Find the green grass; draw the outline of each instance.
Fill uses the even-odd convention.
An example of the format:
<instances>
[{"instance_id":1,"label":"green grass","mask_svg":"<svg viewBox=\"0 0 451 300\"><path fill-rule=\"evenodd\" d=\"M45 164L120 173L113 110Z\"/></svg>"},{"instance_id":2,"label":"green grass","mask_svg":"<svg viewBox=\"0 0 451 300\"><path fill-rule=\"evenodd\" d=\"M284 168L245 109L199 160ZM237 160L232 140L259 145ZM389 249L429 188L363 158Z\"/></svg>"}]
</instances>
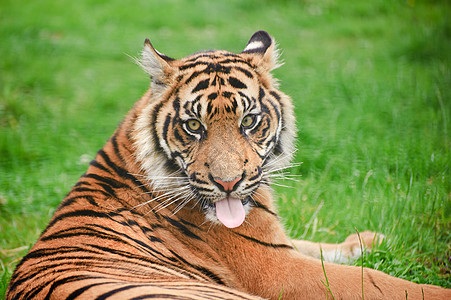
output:
<instances>
[{"instance_id":1,"label":"green grass","mask_svg":"<svg viewBox=\"0 0 451 300\"><path fill-rule=\"evenodd\" d=\"M201 49L225 49L240 52L253 32L264 29L276 38L283 51L284 66L275 71L283 90L295 100L299 132L297 162L304 162L291 172L303 175L298 182L282 182L294 188L277 188L280 212L291 237L320 241L339 242L356 229L382 232L390 238L378 250L366 256L364 264L402 278L451 287L451 177L451 44L450 3L446 1L401 1L381 0L367 1L335 0L303 1L241 1L118 1L43 1L3 0L0 4L0 253L2 271L0 299L15 265L39 236L58 204L87 167L88 162L108 138L127 111L148 87L148 78L127 55L138 55L145 38L149 37L157 49L172 57L182 57Z\"/></svg>"}]
</instances>

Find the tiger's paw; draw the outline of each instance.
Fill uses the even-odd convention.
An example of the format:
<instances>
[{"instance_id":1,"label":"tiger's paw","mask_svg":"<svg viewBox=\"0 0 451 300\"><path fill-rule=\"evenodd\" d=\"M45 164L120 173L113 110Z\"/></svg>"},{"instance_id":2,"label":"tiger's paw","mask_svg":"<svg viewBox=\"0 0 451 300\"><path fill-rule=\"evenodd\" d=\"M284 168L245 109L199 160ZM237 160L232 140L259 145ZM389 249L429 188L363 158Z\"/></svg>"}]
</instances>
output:
<instances>
[{"instance_id":1,"label":"tiger's paw","mask_svg":"<svg viewBox=\"0 0 451 300\"><path fill-rule=\"evenodd\" d=\"M350 235L346 238L344 242L340 244L342 252L343 259L347 262L354 260L358 258L362 255L362 251L369 252L376 246L380 245L385 237L384 235L375 232L369 231L363 231L365 232L355 233Z\"/></svg>"}]
</instances>

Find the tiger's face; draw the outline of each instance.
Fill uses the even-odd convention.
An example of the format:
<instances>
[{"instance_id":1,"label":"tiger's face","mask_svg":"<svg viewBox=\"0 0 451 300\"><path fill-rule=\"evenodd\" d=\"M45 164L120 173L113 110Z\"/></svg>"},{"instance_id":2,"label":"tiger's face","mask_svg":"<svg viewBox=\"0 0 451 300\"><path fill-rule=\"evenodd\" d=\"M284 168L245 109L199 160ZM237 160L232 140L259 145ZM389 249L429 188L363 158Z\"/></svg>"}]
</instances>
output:
<instances>
[{"instance_id":1,"label":"tiger's face","mask_svg":"<svg viewBox=\"0 0 451 300\"><path fill-rule=\"evenodd\" d=\"M284 167L288 162L293 151L294 123L290 99L277 90L269 71L276 65L273 41L266 32L256 32L242 53L236 54L224 51L201 52L180 60L173 60L159 53L147 41L140 64L152 76L152 94L135 127L135 141L137 156L153 188L164 196L165 205L176 204L176 211L192 200L203 209L208 220L221 223L230 228L240 226L253 204L253 196L261 185L268 184L271 171Z\"/></svg>"}]
</instances>

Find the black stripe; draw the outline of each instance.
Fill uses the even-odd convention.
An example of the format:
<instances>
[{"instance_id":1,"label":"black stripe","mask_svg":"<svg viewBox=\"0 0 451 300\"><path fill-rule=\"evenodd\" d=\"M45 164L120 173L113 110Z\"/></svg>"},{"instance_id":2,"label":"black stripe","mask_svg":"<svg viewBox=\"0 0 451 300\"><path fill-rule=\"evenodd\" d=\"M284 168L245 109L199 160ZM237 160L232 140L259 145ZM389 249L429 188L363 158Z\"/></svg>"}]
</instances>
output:
<instances>
[{"instance_id":1,"label":"black stripe","mask_svg":"<svg viewBox=\"0 0 451 300\"><path fill-rule=\"evenodd\" d=\"M253 181L259 178L262 172L262 168L259 166L257 166L257 172L255 176L251 177L247 180L252 181Z\"/></svg>"},{"instance_id":2,"label":"black stripe","mask_svg":"<svg viewBox=\"0 0 451 300\"><path fill-rule=\"evenodd\" d=\"M191 92L191 93L195 93L201 90L203 90L207 88L208 88L209 84L209 80L210 80L209 78L205 80L199 82L196 86Z\"/></svg>"},{"instance_id":3,"label":"black stripe","mask_svg":"<svg viewBox=\"0 0 451 300\"><path fill-rule=\"evenodd\" d=\"M275 91L271 91L270 93L277 101L277 102L280 106L280 117L278 116L280 120L280 124L279 125L282 129L282 131L285 131L286 129L284 125L285 122L284 117L284 106L282 102L280 101L281 99L280 95L278 95ZM280 148L280 152L278 148L278 150L274 152L276 153L279 152L279 154L283 152ZM271 103L273 102L271 101L270 101Z\"/></svg>"},{"instance_id":4,"label":"black stripe","mask_svg":"<svg viewBox=\"0 0 451 300\"><path fill-rule=\"evenodd\" d=\"M117 142L117 132L115 132L111 138L111 140L113 147L114 151L116 155L122 163L123 164L125 164L125 161L121 153L120 154L119 146Z\"/></svg>"},{"instance_id":5,"label":"black stripe","mask_svg":"<svg viewBox=\"0 0 451 300\"><path fill-rule=\"evenodd\" d=\"M278 156L279 155L283 153L284 151L281 144L280 139L275 146L273 150L274 155Z\"/></svg>"},{"instance_id":6,"label":"black stripe","mask_svg":"<svg viewBox=\"0 0 451 300\"><path fill-rule=\"evenodd\" d=\"M190 263L182 257L172 250L169 249L169 250L178 260L187 265L195 269L205 275L209 278L213 280L217 283L222 285L226 285L225 284L219 276L211 271L201 266L195 265L194 265Z\"/></svg>"},{"instance_id":7,"label":"black stripe","mask_svg":"<svg viewBox=\"0 0 451 300\"><path fill-rule=\"evenodd\" d=\"M118 181L113 178L110 177L100 176L96 174L91 173L89 174L83 175L82 177L95 179L95 180L103 182L109 185L114 188L130 188L130 186L121 182Z\"/></svg>"},{"instance_id":8,"label":"black stripe","mask_svg":"<svg viewBox=\"0 0 451 300\"><path fill-rule=\"evenodd\" d=\"M249 78L253 78L253 77L252 73L245 69L237 66L234 66L235 69L238 70L243 73Z\"/></svg>"},{"instance_id":9,"label":"black stripe","mask_svg":"<svg viewBox=\"0 0 451 300\"><path fill-rule=\"evenodd\" d=\"M103 190L102 190L95 188L79 187L72 189L72 192L78 192L82 193L87 192L96 193L100 193L104 196L108 198L108 197L112 197L112 195L108 193Z\"/></svg>"},{"instance_id":10,"label":"black stripe","mask_svg":"<svg viewBox=\"0 0 451 300\"><path fill-rule=\"evenodd\" d=\"M237 101L235 97L234 96L231 102L232 106L232 110L235 114L236 112L236 108L237 110L238 105Z\"/></svg>"},{"instance_id":11,"label":"black stripe","mask_svg":"<svg viewBox=\"0 0 451 300\"><path fill-rule=\"evenodd\" d=\"M277 136L273 136L269 139L264 138L258 141L261 145L263 145L264 148L272 150L269 147L270 144L273 143L273 148L277 141ZM267 141L266 142L266 143L263 142Z\"/></svg>"},{"instance_id":12,"label":"black stripe","mask_svg":"<svg viewBox=\"0 0 451 300\"><path fill-rule=\"evenodd\" d=\"M184 138L187 138L193 141L198 139L196 137L189 135L188 136L182 135L181 136L180 131L178 128L174 128L173 135L174 133L174 138L179 141L185 147L189 146L188 142L186 142ZM183 152L184 153L185 153L191 149L187 148L181 151Z\"/></svg>"},{"instance_id":13,"label":"black stripe","mask_svg":"<svg viewBox=\"0 0 451 300\"><path fill-rule=\"evenodd\" d=\"M61 220L66 219L64 218L79 217L85 217L100 218L109 219L109 217L107 214L91 210L76 210L78 211L69 212L62 214L59 215L53 218L46 228L43 232L42 235L48 231L52 226Z\"/></svg>"},{"instance_id":14,"label":"black stripe","mask_svg":"<svg viewBox=\"0 0 451 300\"><path fill-rule=\"evenodd\" d=\"M60 255L69 253L69 254L80 251L81 252L93 252L86 249L78 247L74 247L60 246L62 247L52 248L45 248L32 251L27 254L26 257L28 260L32 260L36 259L38 262L42 262L42 258L49 257L56 254L56 255L60 256Z\"/></svg>"},{"instance_id":15,"label":"black stripe","mask_svg":"<svg viewBox=\"0 0 451 300\"><path fill-rule=\"evenodd\" d=\"M115 273L119 274L123 271L127 272L127 278L133 275L126 271L135 270L147 270L152 269L166 275L171 275L174 271L184 275L188 275L191 279L195 277L188 274L178 266L173 264L169 261L159 262L147 258L143 256L135 256L137 257L122 254L120 258L114 258L110 255L112 251L106 251L107 255L98 252L85 249L77 250L77 251L88 256L78 255L67 255L63 256L59 253L55 251L56 256L47 256L45 262L40 261L33 264L33 269L38 276L47 276L43 272L48 271L48 273L64 273L60 267L63 266L69 266L70 268L64 270L77 270L79 266L88 267L92 270L107 269L111 270ZM135 278L148 278L145 274L138 273L134 274ZM43 268L38 266L44 264ZM125 257L130 260L124 260Z\"/></svg>"},{"instance_id":16,"label":"black stripe","mask_svg":"<svg viewBox=\"0 0 451 300\"><path fill-rule=\"evenodd\" d=\"M145 294L135 297L129 299L129 300L133 300L152 299L169 299L180 300L184 300L193 299L190 297L191 298L187 298L187 296L177 296L173 294L157 294L151 293L153 294Z\"/></svg>"},{"instance_id":17,"label":"black stripe","mask_svg":"<svg viewBox=\"0 0 451 300\"><path fill-rule=\"evenodd\" d=\"M92 205L98 207L98 205L94 198L94 197L87 195L77 195L79 196L68 197L70 198L65 198L58 208L58 210L62 209L64 207L69 206L76 202L77 199L85 199Z\"/></svg>"},{"instance_id":18,"label":"black stripe","mask_svg":"<svg viewBox=\"0 0 451 300\"><path fill-rule=\"evenodd\" d=\"M93 287L100 286L98 285L110 284L107 282L102 282L100 283L96 283L87 285L75 290L71 294L67 296L66 300L70 300L75 299L89 289ZM112 281L111 283L113 283Z\"/></svg>"},{"instance_id":19,"label":"black stripe","mask_svg":"<svg viewBox=\"0 0 451 300\"><path fill-rule=\"evenodd\" d=\"M114 259L107 255L86 249L79 248L72 251L65 251L59 252L58 249L51 249L52 251L45 249L32 252L26 259L36 258L39 264L43 261L38 258L45 257L45 267L35 267L36 275L39 276L43 276L42 272L47 270L53 273L57 272L64 273L63 270L56 270L56 267L59 267L63 265L60 261L73 260L69 265L71 268L65 270L72 270L78 268L77 266L87 266L87 261L91 261L91 266L103 267L104 268L108 265L112 269L118 271L119 269L126 271L130 269L126 267L120 267L114 263L124 262L124 259ZM150 264L155 264L167 269L175 271L193 278L195 278L177 265L171 263L172 260L168 257L163 256L161 252L155 251L160 257L153 255L154 259L153 260L149 259L145 256L139 256L128 254L125 252L115 251L112 249L106 249L106 253L120 253L120 255L132 259L138 260L143 263L133 262L135 266L143 267L144 269L149 268ZM77 256L61 256L61 254L70 253L74 251L91 254L89 257ZM123 240L117 239L118 242L125 245L131 245ZM166 274L170 273L163 269L159 268L155 269ZM33 277L34 275L26 278L20 281L28 280ZM93 263L98 262L107 263L102 265ZM97 254L97 256L93 258L92 254ZM94 245L86 244L90 246L94 247ZM52 257L55 253L57 256ZM49 262L56 262L52 264ZM40 252L39 254L34 252Z\"/></svg>"},{"instance_id":20,"label":"black stripe","mask_svg":"<svg viewBox=\"0 0 451 300\"><path fill-rule=\"evenodd\" d=\"M168 130L171 119L171 113L169 113L166 117L163 128L163 139L168 145L169 143L167 139L168 134Z\"/></svg>"},{"instance_id":21,"label":"black stripe","mask_svg":"<svg viewBox=\"0 0 451 300\"><path fill-rule=\"evenodd\" d=\"M225 52L227 53L223 53L222 56L229 57L239 58L242 57L238 54L233 53L229 52Z\"/></svg>"},{"instance_id":22,"label":"black stripe","mask_svg":"<svg viewBox=\"0 0 451 300\"><path fill-rule=\"evenodd\" d=\"M221 61L220 63L223 64L233 64L233 67L238 67L235 65L241 63L246 65L250 68L252 69L256 67L254 66L247 61L241 59L237 59L235 58L233 59L226 59Z\"/></svg>"},{"instance_id":23,"label":"black stripe","mask_svg":"<svg viewBox=\"0 0 451 300\"><path fill-rule=\"evenodd\" d=\"M177 75L176 82L180 83L183 78L183 75L179 75L178 77Z\"/></svg>"},{"instance_id":24,"label":"black stripe","mask_svg":"<svg viewBox=\"0 0 451 300\"><path fill-rule=\"evenodd\" d=\"M100 232L88 227L73 227L69 229L65 229L52 234L41 238L42 241L46 241L58 239L63 239L63 238L83 236L93 237L106 240L112 240L118 242L125 243L124 241L117 237Z\"/></svg>"},{"instance_id":25,"label":"black stripe","mask_svg":"<svg viewBox=\"0 0 451 300\"><path fill-rule=\"evenodd\" d=\"M198 62L196 62L191 64L187 64L179 67L179 71L180 70L182 71L188 69L193 68L199 65L206 65L210 64L208 62L200 61ZM200 57L203 57L201 56L197 57L196 58L196 59ZM209 56L208 56L206 57L211 57Z\"/></svg>"},{"instance_id":26,"label":"black stripe","mask_svg":"<svg viewBox=\"0 0 451 300\"><path fill-rule=\"evenodd\" d=\"M264 95L265 97L265 92L262 87L260 87L259 92L258 100L261 102L262 102Z\"/></svg>"},{"instance_id":27,"label":"black stripe","mask_svg":"<svg viewBox=\"0 0 451 300\"><path fill-rule=\"evenodd\" d=\"M131 289L140 287L142 285L127 285L129 286L124 286L110 291L96 297L96 300L102 300L106 299L111 296L120 292Z\"/></svg>"},{"instance_id":28,"label":"black stripe","mask_svg":"<svg viewBox=\"0 0 451 300\"><path fill-rule=\"evenodd\" d=\"M179 220L179 221L186 225L187 225L196 229L200 229L198 228L200 227L192 223L182 219ZM211 258L210 258L211 260L216 261L215 259Z\"/></svg>"},{"instance_id":29,"label":"black stripe","mask_svg":"<svg viewBox=\"0 0 451 300\"><path fill-rule=\"evenodd\" d=\"M167 168L169 174L170 173L174 173L181 170L183 171L179 165L177 164L175 160L171 158L172 159L168 159L165 163L165 167ZM179 155L180 157L180 153L173 152L172 155Z\"/></svg>"},{"instance_id":30,"label":"black stripe","mask_svg":"<svg viewBox=\"0 0 451 300\"><path fill-rule=\"evenodd\" d=\"M199 191L209 192L213 192L214 190L213 188L209 188L205 187L195 186L195 189Z\"/></svg>"},{"instance_id":31,"label":"black stripe","mask_svg":"<svg viewBox=\"0 0 451 300\"><path fill-rule=\"evenodd\" d=\"M197 60L201 58L213 58L232 57L239 58L241 57L237 54L231 53L220 53L221 57L215 55L213 50L208 50L206 51L200 51L193 54L193 58L188 59L187 62L192 62Z\"/></svg>"},{"instance_id":32,"label":"black stripe","mask_svg":"<svg viewBox=\"0 0 451 300\"><path fill-rule=\"evenodd\" d=\"M224 91L222 94L222 96L226 98L230 98L233 94L230 92Z\"/></svg>"},{"instance_id":33,"label":"black stripe","mask_svg":"<svg viewBox=\"0 0 451 300\"><path fill-rule=\"evenodd\" d=\"M183 158L180 152L178 151L173 151L171 154L171 159L168 161L172 161L175 165L176 164L176 160L174 160L178 157L182 158L183 160Z\"/></svg>"},{"instance_id":34,"label":"black stripe","mask_svg":"<svg viewBox=\"0 0 451 300\"><path fill-rule=\"evenodd\" d=\"M216 73L230 74L231 67L225 66L223 64L219 63L209 63L208 65L203 72L207 74Z\"/></svg>"},{"instance_id":35,"label":"black stripe","mask_svg":"<svg viewBox=\"0 0 451 300\"><path fill-rule=\"evenodd\" d=\"M84 181L80 179L74 186L74 187L78 187L84 185L91 186L92 184L90 182ZM86 174L83 174L85 175L82 175L83 178Z\"/></svg>"},{"instance_id":36,"label":"black stripe","mask_svg":"<svg viewBox=\"0 0 451 300\"><path fill-rule=\"evenodd\" d=\"M10 293L12 292L24 282L28 281L28 280L33 278L36 276L41 276L41 274L35 273L31 273L29 272L24 275L28 275L25 277L20 278L20 275L23 275L22 271L21 273L17 272L17 271L20 267L22 265L27 261L34 258L38 258L47 256L45 249L42 250L37 250L30 252L25 256L21 259L21 260L16 266L16 272L14 272L11 278L9 288ZM20 298L19 296L24 292L20 291L15 297ZM24 297L27 299L30 297ZM64 248L66 247L62 247L60 248Z\"/></svg>"},{"instance_id":37,"label":"black stripe","mask_svg":"<svg viewBox=\"0 0 451 300\"><path fill-rule=\"evenodd\" d=\"M275 91L271 91L270 93L275 99L276 97L276 100L280 101L281 98L280 95L278 95Z\"/></svg>"},{"instance_id":38,"label":"black stripe","mask_svg":"<svg viewBox=\"0 0 451 300\"><path fill-rule=\"evenodd\" d=\"M248 87L245 84L238 79L234 77L229 77L229 79L228 80L232 87L239 89L245 89Z\"/></svg>"},{"instance_id":39,"label":"black stripe","mask_svg":"<svg viewBox=\"0 0 451 300\"><path fill-rule=\"evenodd\" d=\"M250 189L254 188L254 187L259 185L261 182L259 181L255 181L255 182L246 186L245 189Z\"/></svg>"},{"instance_id":40,"label":"black stripe","mask_svg":"<svg viewBox=\"0 0 451 300\"><path fill-rule=\"evenodd\" d=\"M190 105L191 103L191 107L195 107L193 106L198 102L199 102L202 97L202 95L198 95L194 100L190 102L186 102L184 106L183 104L183 108L187 108L189 104ZM197 114L200 112L196 111Z\"/></svg>"},{"instance_id":41,"label":"black stripe","mask_svg":"<svg viewBox=\"0 0 451 300\"><path fill-rule=\"evenodd\" d=\"M198 297L202 297L202 299L209 299L216 300L220 299L224 300L231 299L249 299L249 297L242 296L240 291L236 291L225 286L213 285L209 284L207 285L200 282L174 282L170 285L163 285L164 283L157 285L172 291L176 291L178 295L182 294L183 295L183 291L188 289L192 291L197 291L198 293L196 299L201 299ZM137 299L161 298L176 299L185 300L193 298L187 298L187 296L180 296L180 297L173 294L147 294L128 299L130 300ZM221 295L217 294L221 293Z\"/></svg>"},{"instance_id":42,"label":"black stripe","mask_svg":"<svg viewBox=\"0 0 451 300\"><path fill-rule=\"evenodd\" d=\"M370 274L370 273L366 271L365 273L366 277L368 277L375 288L377 288L382 295L383 297L384 295L384 294L382 290L377 286L373 278ZM383 298L382 296L381 298Z\"/></svg>"},{"instance_id":43,"label":"black stripe","mask_svg":"<svg viewBox=\"0 0 451 300\"><path fill-rule=\"evenodd\" d=\"M80 268L85 267L85 262L73 262L70 268L56 268L61 266L61 262L54 264L49 264L44 267L33 268L34 274L25 278L21 279L21 283L27 281L36 276L40 278L48 278L47 281L39 285L33 289L29 290L27 294L37 294L52 283L52 281L60 276L64 276L68 273L76 272L80 270ZM79 277L86 276L86 278L80 278L80 280L91 279L99 279L97 278L106 279L99 277L94 277L83 275L71 276L74 277ZM122 271L127 271L130 269L121 268L113 269L113 265L110 269ZM47 299L54 290L52 288L47 295ZM30 299L34 297L24 297L24 299ZM140 279L144 279L142 275ZM68 282L75 281L72 280ZM63 284L67 282L63 282ZM48 276L51 275L51 277Z\"/></svg>"},{"instance_id":44,"label":"black stripe","mask_svg":"<svg viewBox=\"0 0 451 300\"><path fill-rule=\"evenodd\" d=\"M163 216L170 224L176 227L185 235L191 238L197 239L198 240L202 240L202 239L191 231L185 226L179 222L167 216Z\"/></svg>"},{"instance_id":45,"label":"black stripe","mask_svg":"<svg viewBox=\"0 0 451 300\"><path fill-rule=\"evenodd\" d=\"M267 98L268 101L274 109L275 112L277 116L277 120L281 122L284 120L281 117L281 113L278 106L269 98ZM282 126L282 124L278 124L278 126Z\"/></svg>"},{"instance_id":46,"label":"black stripe","mask_svg":"<svg viewBox=\"0 0 451 300\"><path fill-rule=\"evenodd\" d=\"M215 282L222 285L226 285L225 284L219 276L206 268L196 265L195 264L194 268L204 274Z\"/></svg>"},{"instance_id":47,"label":"black stripe","mask_svg":"<svg viewBox=\"0 0 451 300\"><path fill-rule=\"evenodd\" d=\"M216 86L218 77L218 75L216 75L212 81L211 84L211 86Z\"/></svg>"},{"instance_id":48,"label":"black stripe","mask_svg":"<svg viewBox=\"0 0 451 300\"><path fill-rule=\"evenodd\" d=\"M187 85L194 79L198 77L201 73L202 72L197 71L195 72L193 72L189 78L185 81L183 85Z\"/></svg>"},{"instance_id":49,"label":"black stripe","mask_svg":"<svg viewBox=\"0 0 451 300\"><path fill-rule=\"evenodd\" d=\"M162 255L162 253L154 249L144 242L140 240L138 240L124 233L119 232L110 228L96 224L91 224L91 226L95 227L100 228L108 232L110 232L116 234L117 236L124 237L134 242L148 250L146 252L153 255L153 253L155 253L159 255ZM118 238L117 237L118 241L128 244L129 245L131 244L129 243L124 241Z\"/></svg>"},{"instance_id":50,"label":"black stripe","mask_svg":"<svg viewBox=\"0 0 451 300\"><path fill-rule=\"evenodd\" d=\"M72 276L61 279L53 282L49 289L49 291L46 296L45 299L50 299L51 295L55 290L58 286L68 283L84 280L88 279L90 277L86 275L78 275L76 276Z\"/></svg>"},{"instance_id":51,"label":"black stripe","mask_svg":"<svg viewBox=\"0 0 451 300\"><path fill-rule=\"evenodd\" d=\"M63 208L64 207L69 206L76 202L77 199L85 197L85 196L80 195L78 196L67 198L65 198L59 206L57 210L57 211Z\"/></svg>"},{"instance_id":52,"label":"black stripe","mask_svg":"<svg viewBox=\"0 0 451 300\"><path fill-rule=\"evenodd\" d=\"M277 120L281 123L277 125L283 127L283 115L281 115L280 107L275 104L272 100L271 98L267 98L267 101L270 103L274 110L277 116ZM264 96L264 92L262 88L260 88L259 99L263 106L262 99ZM276 94L271 93L273 96L276 95L276 99L278 99ZM281 105L282 104L278 101L277 103ZM262 92L262 97L260 97L260 95Z\"/></svg>"},{"instance_id":53,"label":"black stripe","mask_svg":"<svg viewBox=\"0 0 451 300\"><path fill-rule=\"evenodd\" d=\"M152 134L153 141L159 141L160 139L157 133L157 130L155 130L155 125L157 121L157 116L161 109L164 103L165 102L160 102L160 103L156 105L152 113L150 122L147 126L151 127L150 128L150 131ZM163 149L159 143L155 142L154 144L156 148L156 151L163 154L165 153Z\"/></svg>"},{"instance_id":54,"label":"black stripe","mask_svg":"<svg viewBox=\"0 0 451 300\"><path fill-rule=\"evenodd\" d=\"M218 94L216 93L212 93L208 95L208 100L213 100L217 98Z\"/></svg>"},{"instance_id":55,"label":"black stripe","mask_svg":"<svg viewBox=\"0 0 451 300\"><path fill-rule=\"evenodd\" d=\"M252 199L252 203L254 204L254 207L263 209L265 211L268 213L269 213L277 217L278 217L278 215L260 202L255 200L256 199Z\"/></svg>"},{"instance_id":56,"label":"black stripe","mask_svg":"<svg viewBox=\"0 0 451 300\"><path fill-rule=\"evenodd\" d=\"M173 107L175 111L175 114L178 115L180 108L180 99L177 95L177 98L176 96L173 102Z\"/></svg>"},{"instance_id":57,"label":"black stripe","mask_svg":"<svg viewBox=\"0 0 451 300\"><path fill-rule=\"evenodd\" d=\"M95 167L106 172L111 174L111 172L104 166L95 160L92 160L90 163L90 165Z\"/></svg>"},{"instance_id":58,"label":"black stripe","mask_svg":"<svg viewBox=\"0 0 451 300\"><path fill-rule=\"evenodd\" d=\"M179 266L171 262L176 261L176 258L167 257L163 256L160 252L161 258L154 257L154 259L150 259L146 256L132 254L128 252L116 249L112 249L107 247L102 247L98 245L88 244L86 245L107 253L113 253L130 259L134 259L142 262L141 264L134 262L134 264L148 268L150 264L157 265L163 268L167 268L169 270L175 271L181 274L186 275L191 278L196 278ZM160 268L155 268L160 272L169 273ZM111 261L111 259L107 257L106 261ZM162 259L165 258L166 260Z\"/></svg>"},{"instance_id":59,"label":"black stripe","mask_svg":"<svg viewBox=\"0 0 451 300\"><path fill-rule=\"evenodd\" d=\"M190 175L190 180L191 180L197 183L202 184L209 185L209 182L204 181L197 178L196 174L196 172L195 172ZM209 177L212 181L213 180L211 176L209 173ZM197 174L201 174L199 173L197 173Z\"/></svg>"},{"instance_id":60,"label":"black stripe","mask_svg":"<svg viewBox=\"0 0 451 300\"><path fill-rule=\"evenodd\" d=\"M270 124L271 120L269 117L269 115L264 115L263 118L265 119L260 122L261 125L260 126L256 126L250 130L250 135L254 135L259 131L261 131L260 137L261 135L262 139L260 140L265 140L268 136L268 131L271 127ZM266 126L264 127L262 126L264 122L262 121L266 121Z\"/></svg>"},{"instance_id":61,"label":"black stripe","mask_svg":"<svg viewBox=\"0 0 451 300\"><path fill-rule=\"evenodd\" d=\"M126 257L126 258L138 260L142 262L146 263L141 266L145 266L150 262L154 264L155 260L150 259L146 256L133 254L123 250L115 249L94 244L85 244L88 246L101 251L105 253L111 253L116 254L122 257ZM103 253L98 253L101 254Z\"/></svg>"},{"instance_id":62,"label":"black stripe","mask_svg":"<svg viewBox=\"0 0 451 300\"><path fill-rule=\"evenodd\" d=\"M207 105L207 111L206 109L207 115L211 115L211 114L213 110L213 106L211 102L208 102Z\"/></svg>"},{"instance_id":63,"label":"black stripe","mask_svg":"<svg viewBox=\"0 0 451 300\"><path fill-rule=\"evenodd\" d=\"M250 98L248 96L241 92L239 92L239 94L241 97L241 102L244 108L244 111L247 111L249 109L251 102Z\"/></svg>"},{"instance_id":64,"label":"black stripe","mask_svg":"<svg viewBox=\"0 0 451 300\"><path fill-rule=\"evenodd\" d=\"M136 186L146 193L151 194L151 192L147 189L143 183L132 175L130 174L124 169L120 167L110 160L109 156L102 149L98 151L98 153L112 170L118 175L123 178L130 180L136 184Z\"/></svg>"},{"instance_id":65,"label":"black stripe","mask_svg":"<svg viewBox=\"0 0 451 300\"><path fill-rule=\"evenodd\" d=\"M233 231L235 234L240 236L246 239L254 242L267 247L276 248L284 248L293 249L293 247L289 245L283 244L274 244L261 241L252 237L247 236L234 231Z\"/></svg>"}]
</instances>

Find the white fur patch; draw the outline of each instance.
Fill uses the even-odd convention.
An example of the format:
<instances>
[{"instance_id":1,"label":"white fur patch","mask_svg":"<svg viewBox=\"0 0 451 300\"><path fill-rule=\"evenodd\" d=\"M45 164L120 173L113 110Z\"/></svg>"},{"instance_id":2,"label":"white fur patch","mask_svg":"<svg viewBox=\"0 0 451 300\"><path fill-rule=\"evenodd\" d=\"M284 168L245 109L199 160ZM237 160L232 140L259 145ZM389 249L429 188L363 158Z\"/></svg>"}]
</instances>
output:
<instances>
[{"instance_id":1,"label":"white fur patch","mask_svg":"<svg viewBox=\"0 0 451 300\"><path fill-rule=\"evenodd\" d=\"M350 264L352 263L362 255L362 251L361 251L360 247L357 247L353 249L351 254L347 254L347 256L341 249L337 249L330 251L323 251L323 257L325 261L330 262L341 264Z\"/></svg>"},{"instance_id":2,"label":"white fur patch","mask_svg":"<svg viewBox=\"0 0 451 300\"><path fill-rule=\"evenodd\" d=\"M140 65L146 73L147 73L153 78L159 78L163 76L164 75L162 66L158 58L152 50L150 46L151 45L145 44L144 48L141 54L141 59L137 60L138 65Z\"/></svg>"},{"instance_id":3,"label":"white fur patch","mask_svg":"<svg viewBox=\"0 0 451 300\"><path fill-rule=\"evenodd\" d=\"M259 41L256 41L249 43L244 50L244 51L248 51L261 48L264 48L264 46L263 42Z\"/></svg>"},{"instance_id":4,"label":"white fur patch","mask_svg":"<svg viewBox=\"0 0 451 300\"><path fill-rule=\"evenodd\" d=\"M136 152L136 158L141 164L142 168L148 177L148 183L152 185L152 188L157 190L166 188L171 180L170 177L166 170L165 165L167 157L156 150L156 146L158 142L153 139L152 129L149 125L151 122L150 117L153 107L148 105L135 123L135 136L136 138L135 143L137 151Z\"/></svg>"}]
</instances>

